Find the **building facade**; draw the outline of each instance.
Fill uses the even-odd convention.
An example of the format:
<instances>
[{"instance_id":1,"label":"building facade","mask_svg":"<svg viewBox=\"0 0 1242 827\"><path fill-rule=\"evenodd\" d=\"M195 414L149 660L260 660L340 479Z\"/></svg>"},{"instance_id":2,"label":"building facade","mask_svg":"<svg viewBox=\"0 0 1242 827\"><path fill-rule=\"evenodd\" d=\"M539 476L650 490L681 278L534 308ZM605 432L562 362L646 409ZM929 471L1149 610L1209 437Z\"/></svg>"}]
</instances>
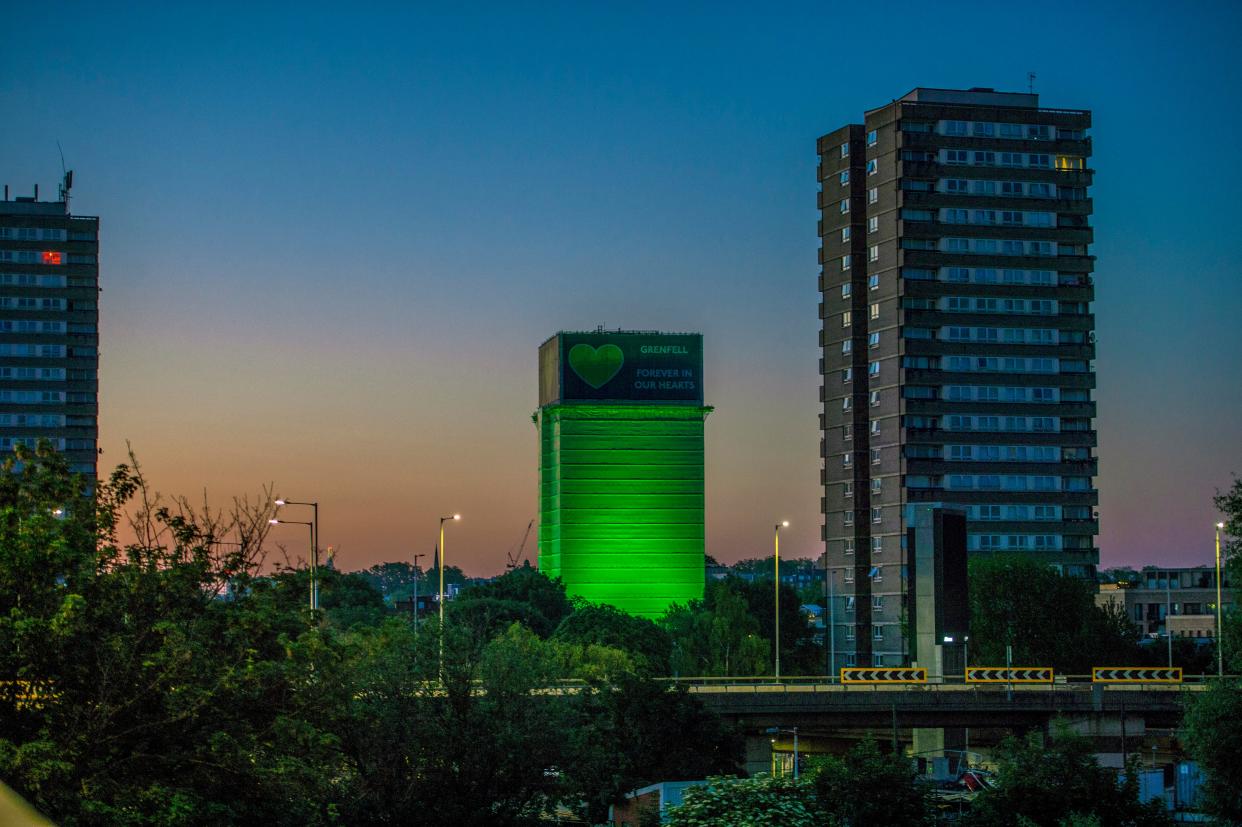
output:
<instances>
[{"instance_id":1,"label":"building facade","mask_svg":"<svg viewBox=\"0 0 1242 827\"><path fill-rule=\"evenodd\" d=\"M966 511L969 553L1016 552L1033 554L1068 573L1092 577L1098 559L1096 518L1092 282L1089 111L1040 108L1037 94L920 88L818 139L822 380L823 533L841 665L899 665L910 660L905 599L905 540L914 504L936 502Z\"/></svg>"},{"instance_id":2,"label":"building facade","mask_svg":"<svg viewBox=\"0 0 1242 827\"><path fill-rule=\"evenodd\" d=\"M671 606L703 598L705 583L704 478L704 423L711 409L703 404L702 335L600 330L589 332L560 332L540 346L540 406L534 418L539 435L540 478L539 571L562 580L570 596L613 606L636 615L657 617Z\"/></svg>"},{"instance_id":3,"label":"building facade","mask_svg":"<svg viewBox=\"0 0 1242 827\"><path fill-rule=\"evenodd\" d=\"M1168 568L1146 567L1140 571L1135 579L1101 584L1096 599L1096 604L1102 607L1112 606L1121 609L1144 636L1161 637L1171 633L1174 638L1214 639L1216 635L1216 574L1214 566L1200 566L1191 568ZM1227 574L1222 581L1222 595L1223 613L1227 614L1234 610L1236 597Z\"/></svg>"},{"instance_id":4,"label":"building facade","mask_svg":"<svg viewBox=\"0 0 1242 827\"><path fill-rule=\"evenodd\" d=\"M68 208L72 171L65 178L57 201L39 201L37 187L33 196L10 197L7 185L0 206L0 452L8 455L18 443L32 445L44 437L66 456L73 470L94 477L97 469L98 411L98 218L71 215Z\"/></svg>"}]
</instances>

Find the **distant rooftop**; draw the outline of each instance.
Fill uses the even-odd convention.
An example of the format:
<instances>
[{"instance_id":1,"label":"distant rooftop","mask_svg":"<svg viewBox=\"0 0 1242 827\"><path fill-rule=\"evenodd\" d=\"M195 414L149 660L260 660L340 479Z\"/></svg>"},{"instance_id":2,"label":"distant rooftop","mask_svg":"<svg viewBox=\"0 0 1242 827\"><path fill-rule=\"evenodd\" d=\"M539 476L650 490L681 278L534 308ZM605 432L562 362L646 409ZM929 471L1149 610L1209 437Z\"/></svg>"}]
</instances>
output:
<instances>
[{"instance_id":1,"label":"distant rooftop","mask_svg":"<svg viewBox=\"0 0 1242 827\"><path fill-rule=\"evenodd\" d=\"M60 189L58 200L52 201L39 201L39 185L33 185L33 194L29 196L14 195L10 200L11 187L6 183L3 188L3 197L0 201L0 214L17 215L69 215L68 197L74 174L70 171L66 173Z\"/></svg>"},{"instance_id":2,"label":"distant rooftop","mask_svg":"<svg viewBox=\"0 0 1242 827\"><path fill-rule=\"evenodd\" d=\"M966 90L956 90L918 87L899 99L903 101L929 103L992 106L1014 108L1039 108L1039 96L1035 93L999 92L989 87L976 87Z\"/></svg>"}]
</instances>

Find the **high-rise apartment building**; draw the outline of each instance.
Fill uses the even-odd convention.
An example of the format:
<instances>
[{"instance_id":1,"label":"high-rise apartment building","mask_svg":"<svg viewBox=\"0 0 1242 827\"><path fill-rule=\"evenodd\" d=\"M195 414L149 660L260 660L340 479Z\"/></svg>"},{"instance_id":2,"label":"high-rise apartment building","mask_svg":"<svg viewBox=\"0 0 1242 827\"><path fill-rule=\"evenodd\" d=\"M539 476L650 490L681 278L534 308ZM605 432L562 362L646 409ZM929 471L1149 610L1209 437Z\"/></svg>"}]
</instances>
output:
<instances>
[{"instance_id":1,"label":"high-rise apartment building","mask_svg":"<svg viewBox=\"0 0 1242 827\"><path fill-rule=\"evenodd\" d=\"M823 503L836 665L897 665L909 660L905 550L914 505L940 502L966 511L969 553L1024 552L1075 575L1091 576L1098 560L1096 519L1092 283L1089 111L1040 108L1037 94L920 88L819 139Z\"/></svg>"},{"instance_id":2,"label":"high-rise apartment building","mask_svg":"<svg viewBox=\"0 0 1242 827\"><path fill-rule=\"evenodd\" d=\"M65 455L74 471L95 476L97 464L98 412L98 218L69 214L70 171L65 178L57 201L39 201L37 186L32 196L10 198L7 185L0 206L0 451L7 455L19 442L33 446L39 438L46 438Z\"/></svg>"}]
</instances>

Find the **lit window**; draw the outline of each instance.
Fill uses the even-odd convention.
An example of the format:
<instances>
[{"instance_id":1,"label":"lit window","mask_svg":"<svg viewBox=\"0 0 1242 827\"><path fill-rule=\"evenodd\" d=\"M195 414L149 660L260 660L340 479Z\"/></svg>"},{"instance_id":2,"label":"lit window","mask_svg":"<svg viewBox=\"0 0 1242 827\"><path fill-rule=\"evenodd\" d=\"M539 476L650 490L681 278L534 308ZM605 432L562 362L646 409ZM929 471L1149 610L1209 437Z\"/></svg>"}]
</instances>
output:
<instances>
[{"instance_id":1,"label":"lit window","mask_svg":"<svg viewBox=\"0 0 1242 827\"><path fill-rule=\"evenodd\" d=\"M61 265L63 262L63 255L61 252L53 251L43 251L40 258L42 264L47 265Z\"/></svg>"},{"instance_id":2,"label":"lit window","mask_svg":"<svg viewBox=\"0 0 1242 827\"><path fill-rule=\"evenodd\" d=\"M873 320L878 319L880 315L880 307L879 303L872 303L870 306L870 318Z\"/></svg>"},{"instance_id":3,"label":"lit window","mask_svg":"<svg viewBox=\"0 0 1242 827\"><path fill-rule=\"evenodd\" d=\"M842 326L847 327L851 325L852 321L852 311L846 311L842 313Z\"/></svg>"}]
</instances>

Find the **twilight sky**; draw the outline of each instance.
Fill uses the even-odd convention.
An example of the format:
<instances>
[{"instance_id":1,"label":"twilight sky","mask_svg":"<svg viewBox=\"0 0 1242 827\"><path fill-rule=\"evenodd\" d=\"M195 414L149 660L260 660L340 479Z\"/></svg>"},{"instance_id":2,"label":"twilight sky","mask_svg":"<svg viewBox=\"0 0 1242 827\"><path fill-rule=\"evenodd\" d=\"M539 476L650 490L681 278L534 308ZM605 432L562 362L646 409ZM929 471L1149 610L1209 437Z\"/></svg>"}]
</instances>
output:
<instances>
[{"instance_id":1,"label":"twilight sky","mask_svg":"<svg viewBox=\"0 0 1242 827\"><path fill-rule=\"evenodd\" d=\"M742 5L641 3L407 4L97 4L8 4L0 60L0 183L52 195L60 170L57 140L76 175L74 212L101 216L101 469L121 461L129 439L159 489L223 502L272 480L285 497L321 501L322 535L346 570L433 549L438 515L461 511L447 554L471 574L497 573L536 511L536 346L555 330L614 326L704 332L708 421L708 551L724 562L768 553L773 520L792 520L781 549L792 557L819 553L815 138L920 85L1024 91L1031 70L1044 106L1093 109L1102 565L1210 562L1213 491L1242 469L1242 283L1238 223L1242 7L1235 3L943 4L817 4L763 15Z\"/></svg>"}]
</instances>

